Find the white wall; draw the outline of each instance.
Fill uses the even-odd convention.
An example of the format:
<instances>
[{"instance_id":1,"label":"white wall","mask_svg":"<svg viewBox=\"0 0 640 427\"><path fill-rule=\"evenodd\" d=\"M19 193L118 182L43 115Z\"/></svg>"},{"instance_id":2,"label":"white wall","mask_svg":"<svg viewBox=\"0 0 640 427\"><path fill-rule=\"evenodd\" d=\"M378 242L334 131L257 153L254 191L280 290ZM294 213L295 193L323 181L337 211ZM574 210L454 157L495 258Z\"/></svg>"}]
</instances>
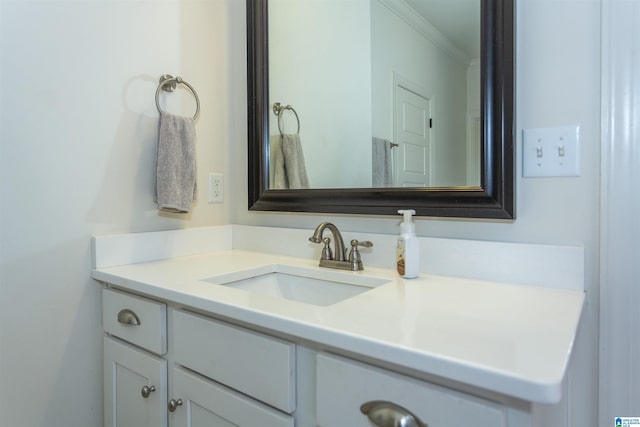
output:
<instances>
[{"instance_id":1,"label":"white wall","mask_svg":"<svg viewBox=\"0 0 640 427\"><path fill-rule=\"evenodd\" d=\"M598 272L600 93L600 0L517 0L517 104L518 154L521 147L521 132L523 128L579 124L582 144L582 176L578 178L548 178L526 179L518 176L516 197L517 219L513 222L418 219L417 231L421 236L447 237L584 246L586 255L586 279L587 301L568 383L568 394L564 402L555 408L540 408L540 425L597 426L597 390ZM247 174L246 167L239 167L233 174L233 188L240 196L234 200L233 223L296 227L312 230L321 220L331 220L349 235L348 231L373 231L392 234L398 231L399 218L364 216L357 217L307 214L281 214L248 212L246 196ZM246 147L241 143L233 146L232 164L245 165ZM516 170L521 170L521 159L517 158Z\"/></svg>"},{"instance_id":2,"label":"white wall","mask_svg":"<svg viewBox=\"0 0 640 427\"><path fill-rule=\"evenodd\" d=\"M300 118L300 134L311 188L339 188L346 179L352 187L370 187L372 182L371 115L371 29L369 0L326 0L318 1L278 0L269 2L269 64L270 74L269 93L270 103L279 102L292 105ZM285 112L282 121L284 133L296 132L296 118L291 112ZM278 125L276 116L269 111L271 134L278 134Z\"/></svg>"},{"instance_id":3,"label":"white wall","mask_svg":"<svg viewBox=\"0 0 640 427\"><path fill-rule=\"evenodd\" d=\"M243 127L234 117L235 103L246 104L235 88L244 88L244 50L230 48L232 26L244 27L243 9L237 0L76 1L62 0L48 2L2 0L0 12L0 69L4 80L0 87L0 201L0 427L85 427L102 425L102 383L100 286L90 278L90 238L91 234L169 229L229 223L229 204L207 205L205 178L208 171L225 172L230 180L229 140L243 141L232 126ZM180 74L197 89L201 100L201 117L197 123L199 200L188 216L159 214L152 202L153 173L158 114L154 100L158 77L163 73ZM193 100L184 91L166 98L172 111L191 115L194 110Z\"/></svg>"}]
</instances>

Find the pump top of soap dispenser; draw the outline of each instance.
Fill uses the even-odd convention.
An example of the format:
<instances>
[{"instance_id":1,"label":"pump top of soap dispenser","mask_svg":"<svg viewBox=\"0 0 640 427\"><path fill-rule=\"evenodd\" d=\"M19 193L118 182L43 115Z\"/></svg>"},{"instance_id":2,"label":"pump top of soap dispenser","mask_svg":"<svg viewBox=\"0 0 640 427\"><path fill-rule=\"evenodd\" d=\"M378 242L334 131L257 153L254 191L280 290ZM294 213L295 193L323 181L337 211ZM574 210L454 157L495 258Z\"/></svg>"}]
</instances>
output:
<instances>
[{"instance_id":1,"label":"pump top of soap dispenser","mask_svg":"<svg viewBox=\"0 0 640 427\"><path fill-rule=\"evenodd\" d=\"M398 213L404 215L403 220L400 225L401 234L415 234L415 224L412 220L412 215L415 215L415 210L411 209L406 210L398 210Z\"/></svg>"}]
</instances>

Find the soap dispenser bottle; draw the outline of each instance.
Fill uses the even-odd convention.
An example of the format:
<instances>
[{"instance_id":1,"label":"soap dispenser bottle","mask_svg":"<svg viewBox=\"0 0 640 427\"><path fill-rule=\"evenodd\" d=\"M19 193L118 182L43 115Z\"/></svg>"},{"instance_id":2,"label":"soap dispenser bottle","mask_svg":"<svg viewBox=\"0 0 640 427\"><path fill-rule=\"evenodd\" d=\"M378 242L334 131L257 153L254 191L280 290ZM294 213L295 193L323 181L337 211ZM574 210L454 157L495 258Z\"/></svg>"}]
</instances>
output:
<instances>
[{"instance_id":1,"label":"soap dispenser bottle","mask_svg":"<svg viewBox=\"0 0 640 427\"><path fill-rule=\"evenodd\" d=\"M397 241L397 250L396 257L397 271L400 276L404 278L414 278L418 276L420 260L419 257L419 242L415 232L415 225L412 220L412 215L415 215L415 210L398 210L398 213L404 215L403 220L400 225L400 234Z\"/></svg>"}]
</instances>

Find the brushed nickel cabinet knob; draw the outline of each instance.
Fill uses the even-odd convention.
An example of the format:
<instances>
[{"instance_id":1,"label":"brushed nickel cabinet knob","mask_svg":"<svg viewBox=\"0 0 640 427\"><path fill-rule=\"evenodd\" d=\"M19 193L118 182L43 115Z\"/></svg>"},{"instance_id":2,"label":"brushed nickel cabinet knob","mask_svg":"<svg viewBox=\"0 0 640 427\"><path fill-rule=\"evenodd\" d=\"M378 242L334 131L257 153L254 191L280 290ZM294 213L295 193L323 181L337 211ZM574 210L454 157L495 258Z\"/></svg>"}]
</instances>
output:
<instances>
[{"instance_id":1,"label":"brushed nickel cabinet knob","mask_svg":"<svg viewBox=\"0 0 640 427\"><path fill-rule=\"evenodd\" d=\"M146 386L146 385L142 387L141 392L142 397L146 399L147 398L149 397L151 393L156 391L156 387L152 385L153 386Z\"/></svg>"},{"instance_id":2,"label":"brushed nickel cabinet knob","mask_svg":"<svg viewBox=\"0 0 640 427\"><path fill-rule=\"evenodd\" d=\"M168 404L168 408L169 412L175 412L178 406L181 406L183 403L182 399L176 399L178 400L172 399L171 399Z\"/></svg>"}]
</instances>

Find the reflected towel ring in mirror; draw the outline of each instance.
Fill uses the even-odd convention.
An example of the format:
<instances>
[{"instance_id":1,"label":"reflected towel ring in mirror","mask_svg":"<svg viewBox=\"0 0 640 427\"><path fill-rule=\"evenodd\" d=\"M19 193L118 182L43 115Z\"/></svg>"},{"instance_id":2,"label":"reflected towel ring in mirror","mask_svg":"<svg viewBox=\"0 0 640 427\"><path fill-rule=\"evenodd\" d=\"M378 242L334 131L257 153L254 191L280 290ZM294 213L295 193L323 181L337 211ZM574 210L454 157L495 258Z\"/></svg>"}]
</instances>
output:
<instances>
[{"instance_id":1,"label":"reflected towel ring in mirror","mask_svg":"<svg viewBox=\"0 0 640 427\"><path fill-rule=\"evenodd\" d=\"M273 111L276 116L278 116L278 128L281 136L283 133L281 122L282 114L283 110L289 110L293 112L296 118L297 124L297 135L300 131L300 122L299 117L295 109L290 105L282 106L281 102L276 102L273 106Z\"/></svg>"},{"instance_id":2,"label":"reflected towel ring in mirror","mask_svg":"<svg viewBox=\"0 0 640 427\"><path fill-rule=\"evenodd\" d=\"M193 120L196 120L199 115L200 108L200 104L198 95L194 88L188 83L179 76L174 77L168 74L165 74L160 77L159 81L159 85L156 91L155 100L158 111L162 113L163 111L160 106L159 99L160 91L163 90L167 92L173 92L178 84L183 84L191 91L195 98L196 102L196 111L193 117Z\"/></svg>"}]
</instances>

